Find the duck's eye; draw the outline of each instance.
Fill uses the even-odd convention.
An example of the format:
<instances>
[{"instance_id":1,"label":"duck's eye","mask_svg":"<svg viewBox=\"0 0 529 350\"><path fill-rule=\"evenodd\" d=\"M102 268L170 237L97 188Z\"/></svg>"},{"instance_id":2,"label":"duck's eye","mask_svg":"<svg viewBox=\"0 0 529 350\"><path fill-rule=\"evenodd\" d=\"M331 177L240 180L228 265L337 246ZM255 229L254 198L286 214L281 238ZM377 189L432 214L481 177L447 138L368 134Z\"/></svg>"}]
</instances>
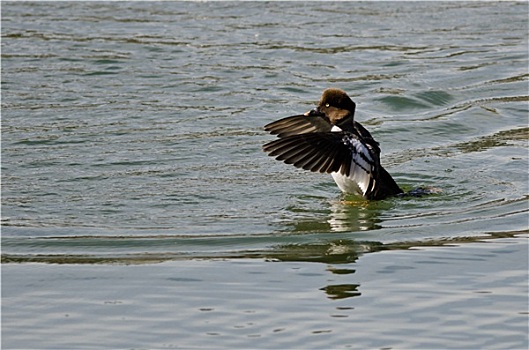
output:
<instances>
[{"instance_id":1,"label":"duck's eye","mask_svg":"<svg viewBox=\"0 0 529 350\"><path fill-rule=\"evenodd\" d=\"M331 106L329 105L331 104L327 103L326 102L325 107L329 108Z\"/></svg>"}]
</instances>

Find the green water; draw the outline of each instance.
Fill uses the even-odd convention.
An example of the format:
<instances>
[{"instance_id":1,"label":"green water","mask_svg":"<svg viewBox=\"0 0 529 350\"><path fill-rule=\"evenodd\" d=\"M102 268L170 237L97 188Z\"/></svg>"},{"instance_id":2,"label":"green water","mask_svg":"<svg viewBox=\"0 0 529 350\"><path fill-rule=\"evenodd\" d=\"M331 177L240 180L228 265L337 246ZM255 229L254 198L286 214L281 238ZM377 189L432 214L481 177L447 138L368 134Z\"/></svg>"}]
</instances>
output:
<instances>
[{"instance_id":1,"label":"green water","mask_svg":"<svg viewBox=\"0 0 529 350\"><path fill-rule=\"evenodd\" d=\"M501 2L322 3L48 2L4 2L2 8L2 346L6 348L143 347L310 348L375 347L526 348L527 303L526 292L528 205L528 3ZM440 194L419 198L394 198L374 203L342 196L330 176L305 172L267 157L260 146L274 138L261 129L270 121L311 110L325 87L344 88L358 105L356 117L381 144L383 165L405 190L424 185L442 189ZM414 314L380 343L372 330L355 336L356 342L342 338L353 316L332 318L321 327L306 314L305 291L316 318L328 313L329 295L342 294L341 306L374 327L399 321L396 312ZM428 278L448 273L467 287L449 282L446 293L452 297L428 305L428 315L414 299L395 310L390 286L403 277L396 292L404 298L411 289L417 299L432 298L442 283ZM492 304L479 297L484 289L500 294L502 309L489 312L490 323L480 324L474 308ZM237 302L259 300L259 312L267 312L267 330L236 333L251 321L253 308ZM377 269L370 280L365 258L389 269L399 255L408 261L392 281ZM191 310L218 309L223 304L224 312L214 316L234 332L203 326L210 318L194 318ZM164 311L162 326L153 310L145 320L138 314L120 314L120 302ZM452 323L443 310L454 301L462 317ZM425 339L408 331L419 325L435 327ZM271 331L267 343L257 344L253 336ZM468 277L488 271L493 274L489 282ZM465 287L472 291L476 303L465 304ZM206 290L221 294L211 307ZM71 336L80 329L91 329L84 338ZM291 268L306 271L290 281ZM281 281L281 288L266 287L271 281ZM179 303L166 299L171 292L179 298ZM244 263L257 272L245 275ZM120 296L108 296L118 284ZM271 321L289 319L289 327ZM490 329L505 323L504 333ZM455 254L478 256L466 261ZM161 286L147 292L142 285ZM193 334L192 340L182 340L182 334ZM425 248L415 255L414 247L443 247ZM309 343L306 333L319 340ZM199 323L187 324L187 316Z\"/></svg>"}]
</instances>

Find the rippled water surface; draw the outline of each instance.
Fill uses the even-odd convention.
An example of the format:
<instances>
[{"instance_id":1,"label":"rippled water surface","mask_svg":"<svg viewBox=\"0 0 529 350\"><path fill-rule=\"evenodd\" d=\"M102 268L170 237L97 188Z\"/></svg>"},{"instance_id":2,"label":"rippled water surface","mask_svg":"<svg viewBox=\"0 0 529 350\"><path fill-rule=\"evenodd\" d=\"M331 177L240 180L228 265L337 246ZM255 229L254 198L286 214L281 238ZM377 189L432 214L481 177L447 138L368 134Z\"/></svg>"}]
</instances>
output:
<instances>
[{"instance_id":1,"label":"rippled water surface","mask_svg":"<svg viewBox=\"0 0 529 350\"><path fill-rule=\"evenodd\" d=\"M401 3L321 2L281 2L277 3L193 2L2 2L2 348L151 347L226 348L527 348L528 116L528 3L503 2L405 2ZM334 86L346 90L358 105L356 117L381 144L383 164L405 190L424 185L442 189L439 194L418 198L396 198L371 203L342 195L329 176L306 172L268 158L260 146L273 138L261 129L270 121L311 110L324 88Z\"/></svg>"}]
</instances>

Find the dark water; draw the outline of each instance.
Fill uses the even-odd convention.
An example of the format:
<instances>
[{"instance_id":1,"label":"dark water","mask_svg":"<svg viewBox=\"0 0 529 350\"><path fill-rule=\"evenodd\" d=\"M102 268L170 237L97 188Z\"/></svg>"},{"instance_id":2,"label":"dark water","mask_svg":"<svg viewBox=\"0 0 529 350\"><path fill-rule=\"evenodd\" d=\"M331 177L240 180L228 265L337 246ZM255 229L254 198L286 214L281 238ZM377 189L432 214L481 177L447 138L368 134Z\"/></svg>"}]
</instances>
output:
<instances>
[{"instance_id":1,"label":"dark water","mask_svg":"<svg viewBox=\"0 0 529 350\"><path fill-rule=\"evenodd\" d=\"M54 2L4 2L2 8L2 342L3 348L141 347L386 348L527 348L528 126L528 4L507 2L318 3ZM405 190L424 185L442 188L442 193L426 197L366 202L341 195L329 176L304 172L268 158L260 147L273 138L261 130L270 121L309 110L330 85L346 90L357 104L357 117L381 144L383 164ZM349 339L351 328L364 329ZM82 336L73 336L81 329L90 329ZM389 329L384 336L374 330Z\"/></svg>"}]
</instances>

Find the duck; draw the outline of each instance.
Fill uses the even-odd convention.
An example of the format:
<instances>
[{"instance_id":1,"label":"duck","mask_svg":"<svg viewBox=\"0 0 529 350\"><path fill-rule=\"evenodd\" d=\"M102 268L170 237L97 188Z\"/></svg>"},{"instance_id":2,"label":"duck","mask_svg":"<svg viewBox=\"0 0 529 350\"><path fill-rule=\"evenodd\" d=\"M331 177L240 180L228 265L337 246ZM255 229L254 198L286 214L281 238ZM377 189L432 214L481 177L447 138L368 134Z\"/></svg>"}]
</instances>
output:
<instances>
[{"instance_id":1,"label":"duck","mask_svg":"<svg viewBox=\"0 0 529 350\"><path fill-rule=\"evenodd\" d=\"M329 88L324 90L317 107L303 114L287 117L270 123L264 126L264 130L278 138L263 145L263 151L275 159L302 169L331 175L340 190L344 193L362 197L367 200L379 200L404 193L392 177L380 163L380 146L367 129L354 119L356 105L346 92L337 88Z\"/></svg>"}]
</instances>

